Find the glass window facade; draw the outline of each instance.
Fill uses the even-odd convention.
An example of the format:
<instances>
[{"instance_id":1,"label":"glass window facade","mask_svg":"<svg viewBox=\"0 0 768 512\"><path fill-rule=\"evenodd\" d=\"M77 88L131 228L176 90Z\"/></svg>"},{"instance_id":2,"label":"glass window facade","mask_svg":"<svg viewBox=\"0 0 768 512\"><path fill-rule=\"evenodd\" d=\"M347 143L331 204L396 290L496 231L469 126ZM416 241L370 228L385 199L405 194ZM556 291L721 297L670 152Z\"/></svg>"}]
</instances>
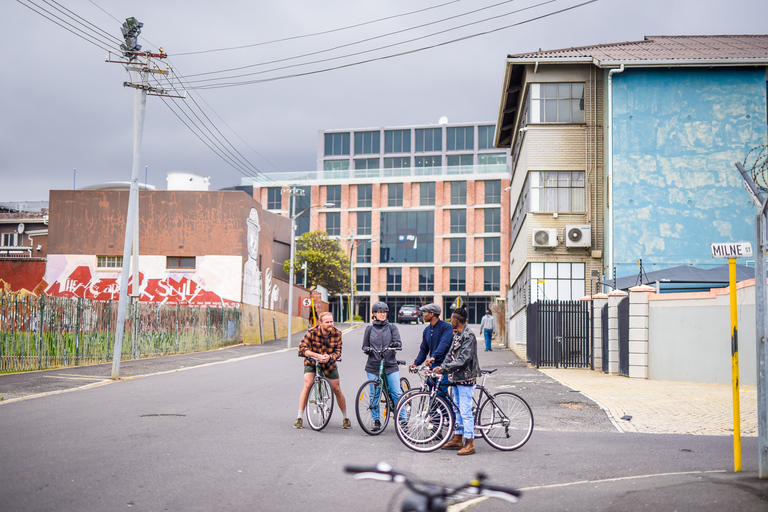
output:
<instances>
[{"instance_id":1,"label":"glass window facade","mask_svg":"<svg viewBox=\"0 0 768 512\"><path fill-rule=\"evenodd\" d=\"M403 183L391 183L387 185L388 193L388 206L403 206Z\"/></svg>"},{"instance_id":2,"label":"glass window facade","mask_svg":"<svg viewBox=\"0 0 768 512\"><path fill-rule=\"evenodd\" d=\"M365 185L358 185L357 188L358 195L357 200L357 207L372 207L372 184L367 184Z\"/></svg>"},{"instance_id":3,"label":"glass window facade","mask_svg":"<svg viewBox=\"0 0 768 512\"><path fill-rule=\"evenodd\" d=\"M387 291L401 291L402 287L402 275L401 268L387 268Z\"/></svg>"},{"instance_id":4,"label":"glass window facade","mask_svg":"<svg viewBox=\"0 0 768 512\"><path fill-rule=\"evenodd\" d=\"M355 155L368 154L376 154L380 153L380 131L371 131L369 132L355 132Z\"/></svg>"},{"instance_id":5,"label":"glass window facade","mask_svg":"<svg viewBox=\"0 0 768 512\"><path fill-rule=\"evenodd\" d=\"M379 169L379 158L368 158L366 159L354 159L355 170Z\"/></svg>"},{"instance_id":6,"label":"glass window facade","mask_svg":"<svg viewBox=\"0 0 768 512\"><path fill-rule=\"evenodd\" d=\"M361 292L366 292L370 291L371 287L370 280L370 268L356 268L356 275L355 279L356 283L356 291Z\"/></svg>"},{"instance_id":7,"label":"glass window facade","mask_svg":"<svg viewBox=\"0 0 768 512\"><path fill-rule=\"evenodd\" d=\"M343 160L328 160L324 161L324 171L338 171L349 170L350 166L350 163L348 159Z\"/></svg>"},{"instance_id":8,"label":"glass window facade","mask_svg":"<svg viewBox=\"0 0 768 512\"><path fill-rule=\"evenodd\" d=\"M539 300L578 300L585 296L585 263L531 262L529 266L530 270L530 302L535 302Z\"/></svg>"},{"instance_id":9,"label":"glass window facade","mask_svg":"<svg viewBox=\"0 0 768 512\"><path fill-rule=\"evenodd\" d=\"M451 205L465 205L467 202L467 185L466 181L461 181L457 182L451 182Z\"/></svg>"},{"instance_id":10,"label":"glass window facade","mask_svg":"<svg viewBox=\"0 0 768 512\"><path fill-rule=\"evenodd\" d=\"M472 167L474 162L474 158L472 154L464 154L462 155L450 155L446 156L446 163L449 168L464 167L462 168ZM471 172L473 169L462 169L462 172ZM449 169L449 173L451 170Z\"/></svg>"},{"instance_id":11,"label":"glass window facade","mask_svg":"<svg viewBox=\"0 0 768 512\"><path fill-rule=\"evenodd\" d=\"M434 268L419 268L419 291L434 291Z\"/></svg>"},{"instance_id":12,"label":"glass window facade","mask_svg":"<svg viewBox=\"0 0 768 512\"><path fill-rule=\"evenodd\" d=\"M500 238L484 238L484 262L500 262Z\"/></svg>"},{"instance_id":13,"label":"glass window facade","mask_svg":"<svg viewBox=\"0 0 768 512\"><path fill-rule=\"evenodd\" d=\"M467 127L447 127L447 138L446 145L448 151L461 150L474 150L474 126Z\"/></svg>"},{"instance_id":14,"label":"glass window facade","mask_svg":"<svg viewBox=\"0 0 768 512\"><path fill-rule=\"evenodd\" d=\"M325 156L348 155L350 154L350 134L348 133L325 133Z\"/></svg>"},{"instance_id":15,"label":"glass window facade","mask_svg":"<svg viewBox=\"0 0 768 512\"><path fill-rule=\"evenodd\" d=\"M356 263L371 263L371 241L361 241L356 250Z\"/></svg>"},{"instance_id":16,"label":"glass window facade","mask_svg":"<svg viewBox=\"0 0 768 512\"><path fill-rule=\"evenodd\" d=\"M409 157L384 157L384 169L410 169L410 163L411 161Z\"/></svg>"},{"instance_id":17,"label":"glass window facade","mask_svg":"<svg viewBox=\"0 0 768 512\"><path fill-rule=\"evenodd\" d=\"M486 149L490 149L494 148L495 125L487 125L483 126L478 126L478 149L482 150Z\"/></svg>"},{"instance_id":18,"label":"glass window facade","mask_svg":"<svg viewBox=\"0 0 768 512\"><path fill-rule=\"evenodd\" d=\"M485 182L485 204L501 204L501 180L490 180Z\"/></svg>"},{"instance_id":19,"label":"glass window facade","mask_svg":"<svg viewBox=\"0 0 768 512\"><path fill-rule=\"evenodd\" d=\"M585 212L585 184L583 171L545 171L543 172L533 172L529 173L528 181L530 189L530 211L557 212Z\"/></svg>"},{"instance_id":20,"label":"glass window facade","mask_svg":"<svg viewBox=\"0 0 768 512\"><path fill-rule=\"evenodd\" d=\"M490 153L488 154L482 154L478 155L478 165L483 166L499 166L506 167L506 154L502 153Z\"/></svg>"},{"instance_id":21,"label":"glass window facade","mask_svg":"<svg viewBox=\"0 0 768 512\"><path fill-rule=\"evenodd\" d=\"M340 236L341 212L329 212L325 214L326 220L326 233L330 236Z\"/></svg>"},{"instance_id":22,"label":"glass window facade","mask_svg":"<svg viewBox=\"0 0 768 512\"><path fill-rule=\"evenodd\" d=\"M409 153L411 150L411 130L387 130L384 132L385 140L385 144L384 153Z\"/></svg>"},{"instance_id":23,"label":"glass window facade","mask_svg":"<svg viewBox=\"0 0 768 512\"><path fill-rule=\"evenodd\" d=\"M500 268L496 267L484 267L484 284L483 291L500 291Z\"/></svg>"},{"instance_id":24,"label":"glass window facade","mask_svg":"<svg viewBox=\"0 0 768 512\"><path fill-rule=\"evenodd\" d=\"M485 222L484 227L486 233L497 233L501 232L501 210L498 208L488 208L484 210Z\"/></svg>"},{"instance_id":25,"label":"glass window facade","mask_svg":"<svg viewBox=\"0 0 768 512\"><path fill-rule=\"evenodd\" d=\"M368 211L362 212L357 212L357 235L371 235L371 226L372 212Z\"/></svg>"},{"instance_id":26,"label":"glass window facade","mask_svg":"<svg viewBox=\"0 0 768 512\"><path fill-rule=\"evenodd\" d=\"M584 98L584 83L536 83L530 85L529 104L529 123L585 123Z\"/></svg>"},{"instance_id":27,"label":"glass window facade","mask_svg":"<svg viewBox=\"0 0 768 512\"><path fill-rule=\"evenodd\" d=\"M420 185L420 206L435 206L435 182L422 182Z\"/></svg>"},{"instance_id":28,"label":"glass window facade","mask_svg":"<svg viewBox=\"0 0 768 512\"><path fill-rule=\"evenodd\" d=\"M407 262L430 263L434 261L434 211L407 211L403 212L381 212L380 244L380 263L388 263Z\"/></svg>"},{"instance_id":29,"label":"glass window facade","mask_svg":"<svg viewBox=\"0 0 768 512\"><path fill-rule=\"evenodd\" d=\"M466 262L466 238L454 238L450 240L450 262Z\"/></svg>"},{"instance_id":30,"label":"glass window facade","mask_svg":"<svg viewBox=\"0 0 768 512\"><path fill-rule=\"evenodd\" d=\"M419 168L440 168L442 165L442 156L427 156L425 157L416 157L414 167Z\"/></svg>"},{"instance_id":31,"label":"glass window facade","mask_svg":"<svg viewBox=\"0 0 768 512\"><path fill-rule=\"evenodd\" d=\"M466 233L466 209L462 209L458 210L450 210L450 233Z\"/></svg>"},{"instance_id":32,"label":"glass window facade","mask_svg":"<svg viewBox=\"0 0 768 512\"><path fill-rule=\"evenodd\" d=\"M466 291L466 269L463 267L450 267L450 278L449 291Z\"/></svg>"},{"instance_id":33,"label":"glass window facade","mask_svg":"<svg viewBox=\"0 0 768 512\"><path fill-rule=\"evenodd\" d=\"M333 204L332 208L341 208L341 185L330 185L326 187L326 202Z\"/></svg>"},{"instance_id":34,"label":"glass window facade","mask_svg":"<svg viewBox=\"0 0 768 512\"><path fill-rule=\"evenodd\" d=\"M282 205L282 187L270 187L267 191L268 198L267 199L267 210L280 210Z\"/></svg>"},{"instance_id":35,"label":"glass window facade","mask_svg":"<svg viewBox=\"0 0 768 512\"><path fill-rule=\"evenodd\" d=\"M432 129L416 129L415 136L415 152L423 152L442 151L442 128L434 128Z\"/></svg>"}]
</instances>

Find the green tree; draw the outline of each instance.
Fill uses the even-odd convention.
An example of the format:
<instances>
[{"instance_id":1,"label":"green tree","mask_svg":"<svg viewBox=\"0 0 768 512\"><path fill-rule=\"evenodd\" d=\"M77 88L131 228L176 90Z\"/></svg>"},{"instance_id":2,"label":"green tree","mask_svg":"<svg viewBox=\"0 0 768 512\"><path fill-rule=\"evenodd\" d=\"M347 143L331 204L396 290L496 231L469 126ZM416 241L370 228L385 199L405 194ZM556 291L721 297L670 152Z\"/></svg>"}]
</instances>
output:
<instances>
[{"instance_id":1,"label":"green tree","mask_svg":"<svg viewBox=\"0 0 768 512\"><path fill-rule=\"evenodd\" d=\"M296 239L296 245L294 273L303 272L302 265L307 262L307 283L304 285L308 288L318 285L323 287L333 294L341 294L348 293L350 286L350 260L348 256L342 249L338 241L320 230L313 232L306 232ZM284 262L284 271L288 274L290 270L290 259Z\"/></svg>"}]
</instances>

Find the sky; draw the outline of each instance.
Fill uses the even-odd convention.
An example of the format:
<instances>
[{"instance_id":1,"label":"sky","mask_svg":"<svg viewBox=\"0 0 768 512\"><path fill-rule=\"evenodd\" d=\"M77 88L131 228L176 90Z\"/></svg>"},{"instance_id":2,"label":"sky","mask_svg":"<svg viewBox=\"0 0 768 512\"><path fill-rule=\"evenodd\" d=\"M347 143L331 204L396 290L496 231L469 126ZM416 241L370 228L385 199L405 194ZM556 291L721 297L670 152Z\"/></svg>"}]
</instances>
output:
<instances>
[{"instance_id":1,"label":"sky","mask_svg":"<svg viewBox=\"0 0 768 512\"><path fill-rule=\"evenodd\" d=\"M107 182L129 182L133 163L134 89L122 86L133 79L122 64L106 62L108 49L113 49L111 60L119 60L120 24L131 15L144 24L139 42L146 51L163 47L169 58L158 61L161 69L172 68L166 78L156 75L166 89L187 93L185 100L148 96L141 149L140 180L163 190L168 172L188 172L210 177L211 190L238 185L243 177L316 170L318 130L368 128L436 123L444 116L451 122L495 122L501 98L506 55L532 51L641 40L647 35L765 34L768 4L765 0L507 0L322 0L135 1L91 0L8 0L1 2L3 67L0 83L0 202L46 201L50 190L79 188Z\"/></svg>"}]
</instances>

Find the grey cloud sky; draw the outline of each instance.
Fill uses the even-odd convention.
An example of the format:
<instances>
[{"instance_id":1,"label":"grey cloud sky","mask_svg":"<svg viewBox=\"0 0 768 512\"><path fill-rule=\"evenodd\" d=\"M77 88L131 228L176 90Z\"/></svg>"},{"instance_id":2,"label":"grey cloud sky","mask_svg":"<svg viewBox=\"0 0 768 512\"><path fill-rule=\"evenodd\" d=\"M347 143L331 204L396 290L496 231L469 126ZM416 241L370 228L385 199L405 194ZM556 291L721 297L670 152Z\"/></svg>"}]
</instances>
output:
<instances>
[{"instance_id":1,"label":"grey cloud sky","mask_svg":"<svg viewBox=\"0 0 768 512\"><path fill-rule=\"evenodd\" d=\"M190 92L200 106L246 159L262 172L314 170L318 129L349 128L435 123L444 115L452 122L495 121L499 104L506 54L641 39L646 35L765 34L768 5L764 0L644 0L599 0L593 4L484 36L395 58L307 76L238 87ZM48 200L48 190L72 188L75 167L77 188L107 181L129 181L132 162L133 90L121 86L128 77L121 65L105 63L105 52L24 7L31 1L53 11L54 1L23 0L1 2L0 13L5 23L0 38L4 51L0 98L0 202ZM249 1L157 1L58 0L58 4L119 39L122 20L133 15L144 24L141 43L146 50L164 46L176 71L186 76L305 54L426 23L501 2L497 0L391 0L387 2L327 0ZM165 102L184 101L196 110L193 101L148 97L142 155L142 182L146 165L149 183L164 190L166 172L183 171L211 176L212 189L238 184L243 174L215 155L177 119ZM505 26L581 3L577 0L556 0L537 8L400 46L355 57L250 78L289 74L402 52ZM374 48L541 3L543 0L516 0L476 14L282 65ZM329 30L442 4L446 5L419 13L339 32L232 51L182 55L178 54L255 43Z\"/></svg>"}]
</instances>

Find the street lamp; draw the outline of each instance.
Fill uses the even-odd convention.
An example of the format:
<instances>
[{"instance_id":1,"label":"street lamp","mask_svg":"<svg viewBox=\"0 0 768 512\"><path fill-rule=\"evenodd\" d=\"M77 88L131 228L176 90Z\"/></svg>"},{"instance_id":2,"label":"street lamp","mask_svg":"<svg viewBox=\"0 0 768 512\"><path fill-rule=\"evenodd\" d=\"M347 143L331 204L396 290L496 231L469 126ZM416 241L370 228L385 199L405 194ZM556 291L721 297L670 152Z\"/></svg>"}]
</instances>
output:
<instances>
[{"instance_id":1,"label":"street lamp","mask_svg":"<svg viewBox=\"0 0 768 512\"><path fill-rule=\"evenodd\" d=\"M297 214L295 214L295 196L299 195L304 196L304 190L293 187L287 191L283 190L283 193L290 196L291 204L291 229L290 256L289 283L288 316L287 349L291 348L292 327L293 305L294 272L295 254L295 241L296 219L312 207L327 207L334 206L334 203L326 203L322 205L312 205L306 208ZM306 280L304 285L306 288Z\"/></svg>"},{"instance_id":2,"label":"street lamp","mask_svg":"<svg viewBox=\"0 0 768 512\"><path fill-rule=\"evenodd\" d=\"M351 229L349 237L348 237L350 245L350 285L349 308L349 314L350 324L353 323L353 296L354 290L353 267L353 249L357 246L353 243L358 241L358 245L363 243L376 241L378 238L363 239L359 238L355 239L353 234L351 234L355 231Z\"/></svg>"}]
</instances>

